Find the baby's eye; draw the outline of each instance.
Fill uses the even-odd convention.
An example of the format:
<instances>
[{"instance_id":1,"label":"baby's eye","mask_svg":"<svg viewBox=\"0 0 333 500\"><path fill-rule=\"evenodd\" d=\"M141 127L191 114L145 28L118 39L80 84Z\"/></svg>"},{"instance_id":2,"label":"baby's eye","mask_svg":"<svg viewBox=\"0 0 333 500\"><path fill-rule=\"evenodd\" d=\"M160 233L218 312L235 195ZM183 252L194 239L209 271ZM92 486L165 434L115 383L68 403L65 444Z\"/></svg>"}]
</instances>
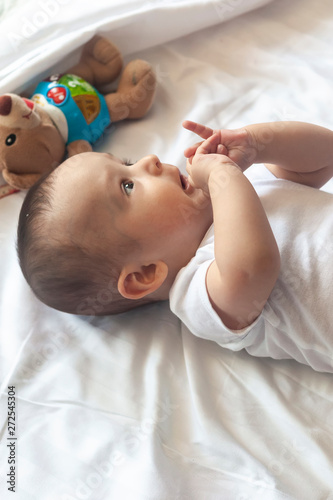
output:
<instances>
[{"instance_id":1,"label":"baby's eye","mask_svg":"<svg viewBox=\"0 0 333 500\"><path fill-rule=\"evenodd\" d=\"M131 181L123 181L122 184L124 191L126 195L130 195L134 187L134 183Z\"/></svg>"},{"instance_id":2,"label":"baby's eye","mask_svg":"<svg viewBox=\"0 0 333 500\"><path fill-rule=\"evenodd\" d=\"M124 159L122 160L124 165L128 166L132 166L133 164L134 163L130 162L130 160Z\"/></svg>"}]
</instances>

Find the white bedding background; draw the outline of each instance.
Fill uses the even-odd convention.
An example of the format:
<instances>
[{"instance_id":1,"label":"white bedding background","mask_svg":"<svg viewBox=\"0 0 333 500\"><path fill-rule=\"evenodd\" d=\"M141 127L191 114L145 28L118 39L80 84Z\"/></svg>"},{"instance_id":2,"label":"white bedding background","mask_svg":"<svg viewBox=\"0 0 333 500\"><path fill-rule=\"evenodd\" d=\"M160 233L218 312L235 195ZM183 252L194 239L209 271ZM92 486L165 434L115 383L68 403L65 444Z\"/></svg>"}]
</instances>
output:
<instances>
[{"instance_id":1,"label":"white bedding background","mask_svg":"<svg viewBox=\"0 0 333 500\"><path fill-rule=\"evenodd\" d=\"M333 375L318 373L296 362L254 358L244 352L233 353L190 334L170 312L167 301L115 317L93 318L77 317L52 310L35 299L22 277L15 254L16 221L25 193L21 192L0 200L0 424L0 498L26 500L221 500L333 500ZM214 127L236 127L249 123L273 120L302 120L333 128L332 107L333 57L333 8L330 0L279 0L139 1L19 0L5 3L0 22L0 93L11 91L25 92L52 68L61 71L77 59L79 47L97 31L116 41L127 61L140 56L154 65L159 83L154 106L143 120L118 124L97 148L133 160L152 152L186 170L182 150L196 139L181 127L182 119L191 118ZM16 494L7 491L8 455L7 386L16 386ZM333 192L331 182L326 188Z\"/></svg>"}]
</instances>

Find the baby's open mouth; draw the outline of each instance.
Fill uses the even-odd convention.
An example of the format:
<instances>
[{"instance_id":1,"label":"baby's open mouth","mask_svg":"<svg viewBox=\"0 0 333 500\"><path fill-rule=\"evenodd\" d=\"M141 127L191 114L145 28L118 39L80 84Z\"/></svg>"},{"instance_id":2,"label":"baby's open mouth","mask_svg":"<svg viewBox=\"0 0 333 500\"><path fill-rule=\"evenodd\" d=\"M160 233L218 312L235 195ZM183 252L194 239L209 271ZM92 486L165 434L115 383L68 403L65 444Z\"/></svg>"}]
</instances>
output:
<instances>
[{"instance_id":1,"label":"baby's open mouth","mask_svg":"<svg viewBox=\"0 0 333 500\"><path fill-rule=\"evenodd\" d=\"M184 192L185 190L186 194L193 194L191 193L195 190L194 189L190 183L187 176L184 175L179 172L179 177L181 186Z\"/></svg>"},{"instance_id":2,"label":"baby's open mouth","mask_svg":"<svg viewBox=\"0 0 333 500\"><path fill-rule=\"evenodd\" d=\"M184 191L187 191L190 186L190 184L187 177L180 173L180 179L182 187Z\"/></svg>"}]
</instances>

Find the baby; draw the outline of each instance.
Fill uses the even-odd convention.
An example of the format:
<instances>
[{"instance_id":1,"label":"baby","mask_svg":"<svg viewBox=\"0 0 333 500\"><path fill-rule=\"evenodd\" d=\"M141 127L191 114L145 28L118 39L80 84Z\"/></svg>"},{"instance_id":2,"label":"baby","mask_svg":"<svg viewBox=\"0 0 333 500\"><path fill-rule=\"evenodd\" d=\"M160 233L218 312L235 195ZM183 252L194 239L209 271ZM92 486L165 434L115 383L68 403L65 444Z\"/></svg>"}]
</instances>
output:
<instances>
[{"instance_id":1,"label":"baby","mask_svg":"<svg viewBox=\"0 0 333 500\"><path fill-rule=\"evenodd\" d=\"M333 247L333 195L319 190L333 175L333 132L320 126L297 122L281 122L252 125L236 130L214 130L187 120L183 126L204 139L186 150L188 179L176 167L161 163L156 155L148 155L130 166L109 154L83 153L67 160L28 192L21 211L18 230L18 252L23 273L37 297L50 306L65 312L90 315L119 313L150 302L170 299L171 309L194 334L234 350L245 348L250 354L278 358L294 358L320 371L332 371L333 317L331 302L333 283L332 261ZM258 168L259 176L251 183L243 172L253 163L267 164Z\"/></svg>"}]
</instances>

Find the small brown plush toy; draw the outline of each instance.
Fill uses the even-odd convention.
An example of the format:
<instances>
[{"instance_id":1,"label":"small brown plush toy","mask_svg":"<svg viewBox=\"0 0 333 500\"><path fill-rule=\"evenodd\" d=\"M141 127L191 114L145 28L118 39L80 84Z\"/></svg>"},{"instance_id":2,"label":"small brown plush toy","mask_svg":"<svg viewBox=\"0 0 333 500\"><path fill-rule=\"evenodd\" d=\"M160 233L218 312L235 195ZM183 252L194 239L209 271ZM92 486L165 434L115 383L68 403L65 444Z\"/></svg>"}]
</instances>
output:
<instances>
[{"instance_id":1,"label":"small brown plush toy","mask_svg":"<svg viewBox=\"0 0 333 500\"><path fill-rule=\"evenodd\" d=\"M30 100L14 94L7 94L0 96L0 169L4 179L10 187L18 189L28 189L44 174L52 170L62 162L66 153L70 156L83 152L92 151L92 144L103 135L104 131L111 123L126 119L137 119L145 115L153 101L156 85L156 78L151 66L147 62L137 59L128 63L121 75L117 91L103 95L96 89L113 81L120 75L123 63L119 50L108 39L96 35L84 47L79 63L63 75L54 75L38 84Z\"/></svg>"}]
</instances>

